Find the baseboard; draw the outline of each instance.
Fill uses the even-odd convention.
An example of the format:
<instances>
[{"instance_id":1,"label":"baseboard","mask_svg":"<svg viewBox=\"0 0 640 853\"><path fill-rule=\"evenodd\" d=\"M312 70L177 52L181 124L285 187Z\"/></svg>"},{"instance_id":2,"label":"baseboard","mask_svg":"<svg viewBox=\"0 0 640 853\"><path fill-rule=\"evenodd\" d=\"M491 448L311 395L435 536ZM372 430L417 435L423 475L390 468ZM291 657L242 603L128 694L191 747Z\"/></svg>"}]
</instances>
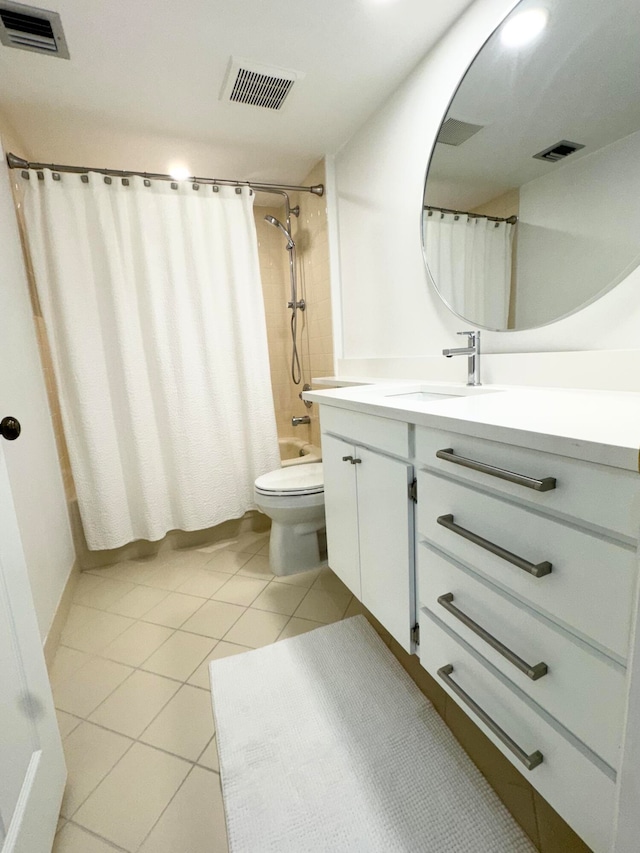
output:
<instances>
[{"instance_id":1,"label":"baseboard","mask_svg":"<svg viewBox=\"0 0 640 853\"><path fill-rule=\"evenodd\" d=\"M80 569L77 561L74 561L60 598L48 633L43 646L45 659L48 670L50 671L59 645L62 632L68 617L73 598L75 587L80 575Z\"/></svg>"}]
</instances>

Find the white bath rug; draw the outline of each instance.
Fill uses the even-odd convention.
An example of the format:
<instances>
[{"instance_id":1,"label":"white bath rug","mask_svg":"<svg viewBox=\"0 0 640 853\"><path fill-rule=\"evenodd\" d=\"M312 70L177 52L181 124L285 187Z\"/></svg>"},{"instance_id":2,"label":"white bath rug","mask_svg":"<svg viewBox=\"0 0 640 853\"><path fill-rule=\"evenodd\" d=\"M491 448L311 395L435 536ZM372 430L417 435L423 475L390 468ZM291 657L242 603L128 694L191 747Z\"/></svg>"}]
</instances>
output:
<instances>
[{"instance_id":1,"label":"white bath rug","mask_svg":"<svg viewBox=\"0 0 640 853\"><path fill-rule=\"evenodd\" d=\"M215 661L210 664L224 800L231 853L469 853L534 853L534 848L432 707L366 621L359 616L248 653Z\"/></svg>"}]
</instances>

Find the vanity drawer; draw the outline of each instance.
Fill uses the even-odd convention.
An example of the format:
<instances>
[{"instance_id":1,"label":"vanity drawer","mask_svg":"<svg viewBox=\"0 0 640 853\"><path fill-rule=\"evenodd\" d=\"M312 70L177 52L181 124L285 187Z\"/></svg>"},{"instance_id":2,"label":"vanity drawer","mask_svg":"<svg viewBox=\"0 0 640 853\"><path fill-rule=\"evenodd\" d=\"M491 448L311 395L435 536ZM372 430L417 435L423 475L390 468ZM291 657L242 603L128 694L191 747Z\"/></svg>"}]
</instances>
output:
<instances>
[{"instance_id":1,"label":"vanity drawer","mask_svg":"<svg viewBox=\"0 0 640 853\"><path fill-rule=\"evenodd\" d=\"M422 544L418 556L418 590L420 606L426 608L487 659L535 702L547 711L613 768L618 766L627 678L623 669L609 660L588 650L584 643L573 641L567 633L553 628L548 621L539 618L530 610L470 572L455 566ZM466 616L476 624L481 632L464 622ZM497 649L492 638L502 647L502 653ZM529 668L528 674L521 670L525 663ZM482 635L482 628L491 636Z\"/></svg>"},{"instance_id":2,"label":"vanity drawer","mask_svg":"<svg viewBox=\"0 0 640 853\"><path fill-rule=\"evenodd\" d=\"M504 494L550 514L577 519L635 540L638 534L640 507L640 477L633 472L580 461L565 457L449 432L418 427L416 431L416 458L420 464L448 476L475 484L484 489ZM477 470L455 462L461 458L486 466L491 466L531 478L542 480L553 478L557 481L554 489L539 491L526 485L505 480L493 473ZM454 451L450 458L439 458L436 453L444 450Z\"/></svg>"},{"instance_id":3,"label":"vanity drawer","mask_svg":"<svg viewBox=\"0 0 640 853\"><path fill-rule=\"evenodd\" d=\"M406 459L409 455L409 425L404 422L339 408L324 405L319 408L322 433L329 433L350 439L357 444L363 444Z\"/></svg>"},{"instance_id":4,"label":"vanity drawer","mask_svg":"<svg viewBox=\"0 0 640 853\"><path fill-rule=\"evenodd\" d=\"M487 577L500 587L623 659L627 658L637 574L635 549L555 521L519 506L434 474L421 471L418 475L417 533L419 539L424 538L441 550ZM532 564L541 575L537 576L490 551L438 522L439 517ZM546 561L552 564L550 573L544 574Z\"/></svg>"},{"instance_id":5,"label":"vanity drawer","mask_svg":"<svg viewBox=\"0 0 640 853\"><path fill-rule=\"evenodd\" d=\"M426 610L420 610L420 662L456 702L526 778L575 830L596 853L609 851L614 814L615 784L610 776L597 767L580 748L568 739L547 719L530 706L524 698L485 661L454 636ZM498 736L486 720L470 707L450 686L450 682L462 689L497 726L529 757L538 751L542 754L543 762L529 771ZM437 671L452 665L452 671L443 673L450 681L444 681Z\"/></svg>"}]
</instances>

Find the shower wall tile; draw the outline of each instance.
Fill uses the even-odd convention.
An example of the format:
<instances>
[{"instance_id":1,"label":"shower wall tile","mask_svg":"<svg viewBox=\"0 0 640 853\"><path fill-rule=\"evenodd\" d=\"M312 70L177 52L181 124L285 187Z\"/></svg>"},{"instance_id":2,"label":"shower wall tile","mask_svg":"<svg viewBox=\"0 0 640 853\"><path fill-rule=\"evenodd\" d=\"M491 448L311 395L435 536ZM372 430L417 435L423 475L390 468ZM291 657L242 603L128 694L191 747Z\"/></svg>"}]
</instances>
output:
<instances>
[{"instance_id":1,"label":"shower wall tile","mask_svg":"<svg viewBox=\"0 0 640 853\"><path fill-rule=\"evenodd\" d=\"M327 216L325 198L307 194L298 194L290 203L301 205L301 214L294 235L299 247L300 274L303 296L307 303L303 328L304 382L311 382L311 378L334 373ZM302 181L306 185L325 183L324 161L320 161ZM317 406L305 411L311 416L311 442L320 445L320 433Z\"/></svg>"}]
</instances>

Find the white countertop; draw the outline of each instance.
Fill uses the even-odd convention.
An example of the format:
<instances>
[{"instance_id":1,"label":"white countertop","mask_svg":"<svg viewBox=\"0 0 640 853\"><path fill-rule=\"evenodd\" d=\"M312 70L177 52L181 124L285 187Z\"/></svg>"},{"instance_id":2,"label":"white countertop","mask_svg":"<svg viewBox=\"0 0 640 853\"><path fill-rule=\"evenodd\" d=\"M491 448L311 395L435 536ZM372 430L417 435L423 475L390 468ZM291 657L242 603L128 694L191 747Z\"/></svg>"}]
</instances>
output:
<instances>
[{"instance_id":1,"label":"white countertop","mask_svg":"<svg viewBox=\"0 0 640 853\"><path fill-rule=\"evenodd\" d=\"M367 384L304 393L303 397L314 402L421 425L529 447L539 450L638 472L640 440L640 393L490 385L469 388L448 383L385 380L379 383L369 379L363 379ZM422 392L463 395L433 400L423 400L401 395ZM350 376L348 382L358 381Z\"/></svg>"}]
</instances>

